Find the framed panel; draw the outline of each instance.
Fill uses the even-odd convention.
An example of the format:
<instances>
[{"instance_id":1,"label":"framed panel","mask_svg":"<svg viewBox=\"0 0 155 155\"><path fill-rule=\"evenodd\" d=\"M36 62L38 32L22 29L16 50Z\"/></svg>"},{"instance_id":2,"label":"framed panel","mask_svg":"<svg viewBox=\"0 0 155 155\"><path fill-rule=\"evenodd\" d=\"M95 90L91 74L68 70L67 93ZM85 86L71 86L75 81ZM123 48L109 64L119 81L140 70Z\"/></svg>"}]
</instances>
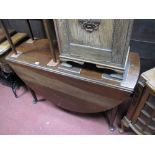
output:
<instances>
[{"instance_id":1,"label":"framed panel","mask_svg":"<svg viewBox=\"0 0 155 155\"><path fill-rule=\"evenodd\" d=\"M100 66L104 66L109 65L115 68L121 69L124 70L127 57L128 57L128 49L130 38L131 31L133 20L121 19L122 20L116 19L117 20L111 19L102 19L88 20L82 19L84 20L72 19L67 20L63 19L58 19L60 20L55 20L55 25L59 44L60 54L60 58L64 58L77 61L85 62L89 62Z\"/></svg>"}]
</instances>

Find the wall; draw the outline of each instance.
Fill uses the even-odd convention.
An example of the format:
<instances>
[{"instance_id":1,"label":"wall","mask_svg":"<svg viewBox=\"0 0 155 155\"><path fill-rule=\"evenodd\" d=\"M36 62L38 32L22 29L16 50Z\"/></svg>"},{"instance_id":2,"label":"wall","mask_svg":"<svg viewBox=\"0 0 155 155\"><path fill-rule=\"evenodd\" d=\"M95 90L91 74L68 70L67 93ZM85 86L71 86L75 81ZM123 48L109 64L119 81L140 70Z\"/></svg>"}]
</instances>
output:
<instances>
[{"instance_id":1,"label":"wall","mask_svg":"<svg viewBox=\"0 0 155 155\"><path fill-rule=\"evenodd\" d=\"M139 53L141 60L141 72L143 72L151 68L155 67L155 20L151 19L147 20L146 19L143 19L139 20L135 20L134 23L133 28L132 35L130 43L131 49L133 51L137 51L135 52Z\"/></svg>"},{"instance_id":2,"label":"wall","mask_svg":"<svg viewBox=\"0 0 155 155\"><path fill-rule=\"evenodd\" d=\"M4 21L6 26L9 28L15 29L18 32L24 32L30 35L29 32L28 26L27 25L26 20L22 19L7 19L5 20ZM34 19L30 20L31 27L33 32L33 35L37 38L44 38L46 37L45 32L43 26L42 20L35 19L33 20Z\"/></svg>"}]
</instances>

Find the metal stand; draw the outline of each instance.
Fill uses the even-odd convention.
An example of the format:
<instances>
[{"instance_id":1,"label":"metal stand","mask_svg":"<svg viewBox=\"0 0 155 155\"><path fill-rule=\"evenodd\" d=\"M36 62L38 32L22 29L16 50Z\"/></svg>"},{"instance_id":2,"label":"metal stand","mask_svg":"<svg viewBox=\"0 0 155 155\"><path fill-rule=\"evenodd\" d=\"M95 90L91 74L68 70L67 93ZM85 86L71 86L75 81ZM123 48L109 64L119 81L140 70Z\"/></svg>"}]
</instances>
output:
<instances>
[{"instance_id":1,"label":"metal stand","mask_svg":"<svg viewBox=\"0 0 155 155\"><path fill-rule=\"evenodd\" d=\"M7 73L3 71L1 71L1 79L2 77L5 81L5 84L7 84L7 86L11 87L13 93L16 98L20 97L18 96L16 90L17 92L17 89L21 88L19 87L24 87L26 91L27 89L27 88L25 84L13 71L8 73Z\"/></svg>"}]
</instances>

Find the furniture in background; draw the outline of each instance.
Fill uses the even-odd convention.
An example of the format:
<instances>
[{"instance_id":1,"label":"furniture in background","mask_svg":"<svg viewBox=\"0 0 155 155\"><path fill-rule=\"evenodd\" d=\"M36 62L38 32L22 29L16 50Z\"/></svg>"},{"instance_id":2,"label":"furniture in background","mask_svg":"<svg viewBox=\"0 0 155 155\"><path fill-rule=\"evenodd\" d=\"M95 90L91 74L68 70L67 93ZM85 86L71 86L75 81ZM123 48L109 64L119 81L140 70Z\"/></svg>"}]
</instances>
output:
<instances>
[{"instance_id":1,"label":"furniture in background","mask_svg":"<svg viewBox=\"0 0 155 155\"><path fill-rule=\"evenodd\" d=\"M6 30L3 22L1 19L0 24L0 28L1 26L0 33L0 81L1 83L11 87L14 94L17 99L18 96L16 92L17 88L21 87L19 86L24 86L24 84L15 73L8 64L5 59L5 58L11 50L11 46L14 48L12 45L13 44L16 45L20 44L23 41L28 37L26 33L17 33L14 29ZM12 44L11 44L9 42L10 41L8 35L12 38L11 39ZM7 36L6 34L7 32ZM7 39L9 40L6 40Z\"/></svg>"},{"instance_id":2,"label":"furniture in background","mask_svg":"<svg viewBox=\"0 0 155 155\"><path fill-rule=\"evenodd\" d=\"M140 78L136 87L136 89L133 97L132 102L129 109L127 114L122 120L122 129L127 128L125 127L130 127L135 133L140 134L149 134L147 135L153 134L154 136L155 132L155 68L153 68L141 74Z\"/></svg>"},{"instance_id":3,"label":"furniture in background","mask_svg":"<svg viewBox=\"0 0 155 155\"><path fill-rule=\"evenodd\" d=\"M28 35L25 33L21 33L17 32L14 30L7 30L7 29L3 20L0 20L0 28L1 26L0 33L0 79L1 83L11 87L15 97L17 98L19 97L16 92L16 90L22 86L23 87L27 90L29 89L33 97L33 103L37 103L39 101L44 101L44 99L42 99L38 100L34 91L26 86L25 84L17 75L12 69L9 65L5 59L11 49L14 51L14 55L15 57L19 55L21 53L15 49L15 44L16 46L25 41L29 42L30 43L34 43L32 42L36 39L33 36L33 35L29 21L28 19L27 22L26 22L29 29L30 35L32 38L31 37L28 41ZM6 39L7 37L7 41Z\"/></svg>"}]
</instances>

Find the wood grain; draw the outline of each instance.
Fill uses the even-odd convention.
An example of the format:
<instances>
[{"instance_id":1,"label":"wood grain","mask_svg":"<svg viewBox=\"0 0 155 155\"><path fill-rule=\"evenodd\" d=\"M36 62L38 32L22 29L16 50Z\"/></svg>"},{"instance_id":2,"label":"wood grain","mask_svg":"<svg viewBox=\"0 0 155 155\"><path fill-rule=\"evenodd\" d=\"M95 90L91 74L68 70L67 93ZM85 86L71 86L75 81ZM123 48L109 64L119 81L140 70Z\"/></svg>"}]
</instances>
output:
<instances>
[{"instance_id":1,"label":"wood grain","mask_svg":"<svg viewBox=\"0 0 155 155\"><path fill-rule=\"evenodd\" d=\"M82 74L76 74L62 70L59 70L58 66L52 67L47 66L47 64L52 58L50 55L50 51L48 41L45 39L41 40L37 40L33 46L26 43L22 44L16 49L24 52L17 58L11 58L12 52L7 58L7 60L11 66L14 70L25 83L31 88L39 94L43 96L47 99L61 107L68 110L73 111L85 113L92 113L99 112L114 108L129 98L131 93L132 93L137 80L138 78L136 73L140 70L135 70L131 67L129 68L130 74L125 77L124 81L124 85L120 82L114 80L110 80L106 78L101 78L101 73L92 70L82 69ZM132 78L131 87L129 85L125 85L125 81L131 76L135 76L135 78ZM135 68L139 69L138 62L135 66L133 61L132 61ZM136 61L138 61L137 56L135 53ZM40 62L37 66L35 62ZM135 57L131 57L132 59Z\"/></svg>"},{"instance_id":2,"label":"wood grain","mask_svg":"<svg viewBox=\"0 0 155 155\"><path fill-rule=\"evenodd\" d=\"M122 19L110 19L112 20L103 19L101 20L101 24L99 25L99 29L91 33L87 32L83 29L81 27L77 19L63 20L65 19L58 19L60 20L55 20L55 25L57 34L57 38L59 43L60 57L62 61L69 59L69 60L74 61L76 60L80 62L87 62L99 65L105 67L110 66L111 68L115 66L120 70L124 71L126 66L125 67L128 57L128 52L130 36L132 28L133 21L132 20Z\"/></svg>"},{"instance_id":3,"label":"wood grain","mask_svg":"<svg viewBox=\"0 0 155 155\"><path fill-rule=\"evenodd\" d=\"M85 45L95 47L106 49L110 49L111 51L112 46L113 28L114 24L112 23L115 22L111 19L109 19L101 20L101 22L99 26L99 29L91 33L87 32L79 26L79 23L77 19L69 19L71 20L67 20L69 33L69 41L72 43L83 45Z\"/></svg>"}]
</instances>

